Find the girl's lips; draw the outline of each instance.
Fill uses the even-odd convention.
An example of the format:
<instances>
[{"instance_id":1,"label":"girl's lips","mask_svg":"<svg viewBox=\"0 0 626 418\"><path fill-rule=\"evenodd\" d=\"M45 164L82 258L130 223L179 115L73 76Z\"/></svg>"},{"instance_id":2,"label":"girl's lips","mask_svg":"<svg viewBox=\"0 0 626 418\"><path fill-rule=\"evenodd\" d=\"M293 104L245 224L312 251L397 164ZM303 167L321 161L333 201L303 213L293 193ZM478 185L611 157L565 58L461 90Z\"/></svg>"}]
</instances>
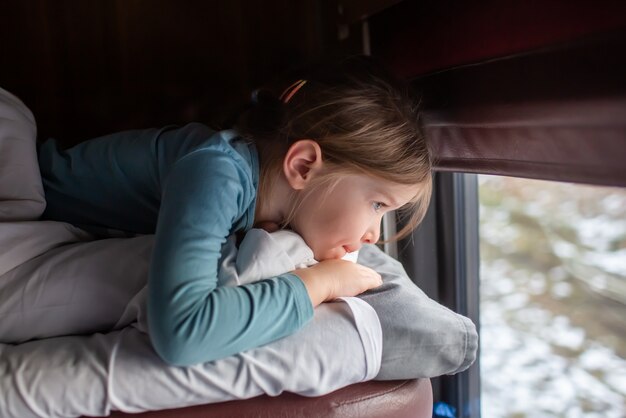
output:
<instances>
[{"instance_id":1,"label":"girl's lips","mask_svg":"<svg viewBox=\"0 0 626 418\"><path fill-rule=\"evenodd\" d=\"M355 248L345 245L344 244L343 248L346 252L347 253L351 253L357 251L358 251L359 248Z\"/></svg>"},{"instance_id":2,"label":"girl's lips","mask_svg":"<svg viewBox=\"0 0 626 418\"><path fill-rule=\"evenodd\" d=\"M359 250L357 249L353 249L347 245L343 245L345 246L336 247L326 253L326 256L322 258L322 260L329 259L341 259L345 257L348 253L349 254Z\"/></svg>"}]
</instances>

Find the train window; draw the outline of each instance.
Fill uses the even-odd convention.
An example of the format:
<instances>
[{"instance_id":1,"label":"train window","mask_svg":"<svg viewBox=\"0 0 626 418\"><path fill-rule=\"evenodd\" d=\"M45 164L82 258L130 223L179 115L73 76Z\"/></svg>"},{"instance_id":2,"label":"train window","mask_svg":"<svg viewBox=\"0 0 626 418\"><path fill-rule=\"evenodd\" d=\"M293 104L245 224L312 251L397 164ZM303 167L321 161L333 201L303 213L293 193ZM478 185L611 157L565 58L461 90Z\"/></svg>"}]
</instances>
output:
<instances>
[{"instance_id":1,"label":"train window","mask_svg":"<svg viewBox=\"0 0 626 418\"><path fill-rule=\"evenodd\" d=\"M626 417L626 190L622 189L514 178L479 175L480 304L481 352L480 356L481 416L490 418L507 417Z\"/></svg>"}]
</instances>

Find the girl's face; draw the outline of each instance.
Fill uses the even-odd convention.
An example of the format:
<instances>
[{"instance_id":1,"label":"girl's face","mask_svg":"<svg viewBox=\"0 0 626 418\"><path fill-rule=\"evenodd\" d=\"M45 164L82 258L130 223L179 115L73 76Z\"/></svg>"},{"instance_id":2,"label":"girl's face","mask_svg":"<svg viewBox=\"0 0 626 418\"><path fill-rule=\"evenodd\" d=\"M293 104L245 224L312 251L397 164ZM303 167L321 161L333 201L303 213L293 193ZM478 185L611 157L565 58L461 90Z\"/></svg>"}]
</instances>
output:
<instances>
[{"instance_id":1,"label":"girl's face","mask_svg":"<svg viewBox=\"0 0 626 418\"><path fill-rule=\"evenodd\" d=\"M342 176L334 188L330 190L321 186L312 191L304 198L291 223L292 230L300 234L313 251L317 261L342 258L346 253L358 250L363 243L374 243L379 240L382 217L387 212L400 208L411 200L419 192L419 186L398 184L370 176L354 174Z\"/></svg>"}]
</instances>

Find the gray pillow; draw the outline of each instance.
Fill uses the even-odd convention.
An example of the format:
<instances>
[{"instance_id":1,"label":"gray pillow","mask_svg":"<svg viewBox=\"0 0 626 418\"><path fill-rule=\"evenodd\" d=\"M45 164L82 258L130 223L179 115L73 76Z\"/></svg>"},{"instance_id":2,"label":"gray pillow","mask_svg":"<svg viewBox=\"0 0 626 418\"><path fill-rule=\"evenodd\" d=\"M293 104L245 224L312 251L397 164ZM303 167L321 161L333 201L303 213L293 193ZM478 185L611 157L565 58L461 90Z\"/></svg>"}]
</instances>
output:
<instances>
[{"instance_id":1,"label":"gray pillow","mask_svg":"<svg viewBox=\"0 0 626 418\"><path fill-rule=\"evenodd\" d=\"M408 379L458 373L468 368L475 361L478 344L478 335L475 326L471 320L452 311L431 299L411 281L400 263L386 254L374 245L365 245L359 252L358 262L375 270L381 274L384 282L382 286L358 296L373 307L377 313L382 326L383 340L382 365L376 380Z\"/></svg>"}]
</instances>

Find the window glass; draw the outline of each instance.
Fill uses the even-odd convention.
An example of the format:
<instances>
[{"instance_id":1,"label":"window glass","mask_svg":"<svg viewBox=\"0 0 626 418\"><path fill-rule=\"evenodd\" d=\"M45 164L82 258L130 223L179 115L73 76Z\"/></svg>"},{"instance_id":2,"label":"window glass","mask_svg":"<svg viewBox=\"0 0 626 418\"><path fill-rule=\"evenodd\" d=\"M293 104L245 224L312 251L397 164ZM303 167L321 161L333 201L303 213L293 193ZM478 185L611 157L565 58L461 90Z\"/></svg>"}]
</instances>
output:
<instances>
[{"instance_id":1,"label":"window glass","mask_svg":"<svg viewBox=\"0 0 626 418\"><path fill-rule=\"evenodd\" d=\"M481 277L480 283L481 369L481 412L483 418L506 417L576 417L621 418L626 416L626 190L622 189L492 176L479 176Z\"/></svg>"}]
</instances>

